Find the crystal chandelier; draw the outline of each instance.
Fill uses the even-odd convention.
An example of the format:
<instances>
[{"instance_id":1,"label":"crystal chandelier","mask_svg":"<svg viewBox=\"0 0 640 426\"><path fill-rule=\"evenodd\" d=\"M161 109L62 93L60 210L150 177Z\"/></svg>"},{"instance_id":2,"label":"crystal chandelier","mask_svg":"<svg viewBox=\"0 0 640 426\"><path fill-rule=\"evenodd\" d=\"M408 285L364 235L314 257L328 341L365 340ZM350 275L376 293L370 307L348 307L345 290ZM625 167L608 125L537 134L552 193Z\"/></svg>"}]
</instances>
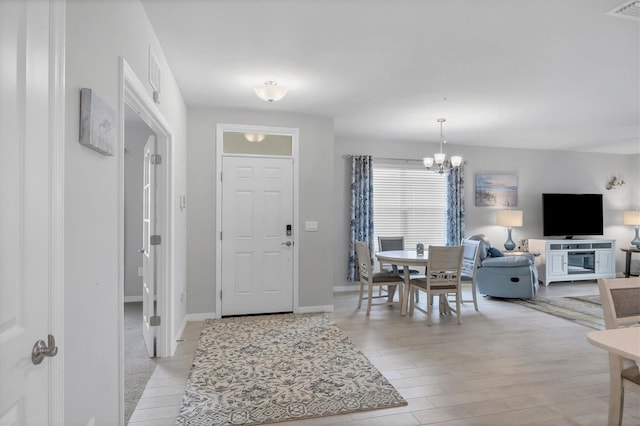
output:
<instances>
[{"instance_id":1,"label":"crystal chandelier","mask_svg":"<svg viewBox=\"0 0 640 426\"><path fill-rule=\"evenodd\" d=\"M440 151L432 157L424 157L423 160L424 165L428 170L436 171L441 174L452 169L459 167L462 163L462 156L452 156L450 160L446 160L446 155L443 151L443 146L446 142L446 141L443 135L443 123L447 120L444 118L438 118L437 120L440 124Z\"/></svg>"}]
</instances>

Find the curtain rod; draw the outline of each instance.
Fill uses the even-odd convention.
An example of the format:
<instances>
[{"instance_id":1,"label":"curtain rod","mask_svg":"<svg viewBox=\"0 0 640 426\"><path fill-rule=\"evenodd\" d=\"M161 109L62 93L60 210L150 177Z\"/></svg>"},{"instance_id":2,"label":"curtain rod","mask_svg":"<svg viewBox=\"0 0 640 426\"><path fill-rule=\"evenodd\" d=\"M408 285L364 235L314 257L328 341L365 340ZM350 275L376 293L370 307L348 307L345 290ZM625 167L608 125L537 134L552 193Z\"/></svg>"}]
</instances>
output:
<instances>
[{"instance_id":1,"label":"curtain rod","mask_svg":"<svg viewBox=\"0 0 640 426\"><path fill-rule=\"evenodd\" d=\"M391 160L396 161L413 162L417 162L422 163L423 159L412 159L396 158L384 157L372 156L372 159L377 160L386 160L384 161ZM346 154L342 157L348 159L357 156L368 155L370 154Z\"/></svg>"}]
</instances>

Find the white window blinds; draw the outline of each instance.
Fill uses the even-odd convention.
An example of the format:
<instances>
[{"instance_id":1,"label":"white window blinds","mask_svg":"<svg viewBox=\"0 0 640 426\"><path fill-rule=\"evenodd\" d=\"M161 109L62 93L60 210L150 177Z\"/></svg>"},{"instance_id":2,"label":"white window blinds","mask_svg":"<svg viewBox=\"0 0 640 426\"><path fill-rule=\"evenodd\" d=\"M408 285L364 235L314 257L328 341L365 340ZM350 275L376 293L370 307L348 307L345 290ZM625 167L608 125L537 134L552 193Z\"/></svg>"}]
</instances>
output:
<instances>
[{"instance_id":1,"label":"white window blinds","mask_svg":"<svg viewBox=\"0 0 640 426\"><path fill-rule=\"evenodd\" d=\"M374 247L377 252L377 236L404 236L405 248L414 250L418 241L426 245L444 245L446 241L445 231L446 211L446 177L425 169L421 164L417 163L383 161L374 159L373 164L374 238Z\"/></svg>"}]
</instances>

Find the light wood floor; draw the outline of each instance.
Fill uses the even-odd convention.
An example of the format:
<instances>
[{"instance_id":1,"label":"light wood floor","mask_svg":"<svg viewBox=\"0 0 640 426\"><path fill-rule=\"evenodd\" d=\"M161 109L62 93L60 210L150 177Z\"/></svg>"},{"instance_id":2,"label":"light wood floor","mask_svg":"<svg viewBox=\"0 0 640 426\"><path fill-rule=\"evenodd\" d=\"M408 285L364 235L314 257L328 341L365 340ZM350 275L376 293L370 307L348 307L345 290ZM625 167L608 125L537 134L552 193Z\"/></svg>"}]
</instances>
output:
<instances>
[{"instance_id":1,"label":"light wood floor","mask_svg":"<svg viewBox=\"0 0 640 426\"><path fill-rule=\"evenodd\" d=\"M572 322L501 300L479 297L479 313L468 302L462 309L462 325L458 325L454 317L434 317L434 325L428 328L424 315L418 312L412 317L401 317L397 307L374 307L369 318L355 308L357 301L357 293L339 293L334 296L334 321L342 328L408 401L408 406L285 423L290 426L337 424L362 425L415 425L424 424L447 425L606 425L608 405L608 360L606 352L589 344L585 336L590 329ZM158 426L174 424L202 323L189 323L176 356L170 359L161 359L130 421L131 426L153 425ZM597 294L597 284L590 282L576 283L554 283L540 290L541 296L555 296ZM640 395L628 391L625 402L623 425L640 425Z\"/></svg>"}]
</instances>

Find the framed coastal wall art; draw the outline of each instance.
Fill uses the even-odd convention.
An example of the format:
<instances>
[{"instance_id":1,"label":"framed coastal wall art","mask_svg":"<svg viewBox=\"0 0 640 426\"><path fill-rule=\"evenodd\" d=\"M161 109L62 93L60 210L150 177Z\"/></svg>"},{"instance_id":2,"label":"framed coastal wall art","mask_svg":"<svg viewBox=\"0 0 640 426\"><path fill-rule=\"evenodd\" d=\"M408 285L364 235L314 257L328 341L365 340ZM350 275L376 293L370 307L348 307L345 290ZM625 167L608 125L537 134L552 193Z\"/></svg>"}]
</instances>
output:
<instances>
[{"instance_id":1,"label":"framed coastal wall art","mask_svg":"<svg viewBox=\"0 0 640 426\"><path fill-rule=\"evenodd\" d=\"M496 174L475 174L475 205L481 207L514 207L518 205L518 175Z\"/></svg>"},{"instance_id":2,"label":"framed coastal wall art","mask_svg":"<svg viewBox=\"0 0 640 426\"><path fill-rule=\"evenodd\" d=\"M114 109L103 100L96 95L92 89L82 88L80 99L80 143L103 154L113 156L115 152L116 136L116 117Z\"/></svg>"}]
</instances>

